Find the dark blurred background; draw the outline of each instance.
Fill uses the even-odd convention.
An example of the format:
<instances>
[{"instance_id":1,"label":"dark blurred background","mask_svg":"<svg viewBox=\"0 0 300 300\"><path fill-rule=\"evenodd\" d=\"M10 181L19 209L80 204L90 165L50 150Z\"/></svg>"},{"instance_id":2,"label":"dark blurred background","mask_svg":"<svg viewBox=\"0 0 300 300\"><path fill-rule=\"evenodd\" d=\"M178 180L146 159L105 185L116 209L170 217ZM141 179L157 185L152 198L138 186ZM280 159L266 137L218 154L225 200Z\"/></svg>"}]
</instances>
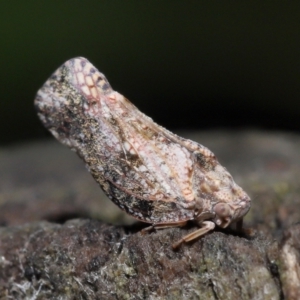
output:
<instances>
[{"instance_id":1,"label":"dark blurred background","mask_svg":"<svg viewBox=\"0 0 300 300\"><path fill-rule=\"evenodd\" d=\"M150 1L2 1L0 8L1 77L0 92L1 101L0 116L0 146L49 136L36 116L33 106L35 93L55 69L65 61L76 56L84 56L106 75L113 88L126 96L145 113L162 125L170 129L243 128L261 128L300 131L300 1L275 2L271 1Z\"/></svg>"}]
</instances>

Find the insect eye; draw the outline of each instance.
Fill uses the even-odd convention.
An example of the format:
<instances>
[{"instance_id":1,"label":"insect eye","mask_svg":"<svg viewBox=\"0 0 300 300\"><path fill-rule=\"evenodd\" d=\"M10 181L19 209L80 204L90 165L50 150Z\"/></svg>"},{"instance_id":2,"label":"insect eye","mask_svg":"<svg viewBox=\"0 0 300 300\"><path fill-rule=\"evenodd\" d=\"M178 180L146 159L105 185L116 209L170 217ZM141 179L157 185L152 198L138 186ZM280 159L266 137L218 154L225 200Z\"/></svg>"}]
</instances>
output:
<instances>
[{"instance_id":1,"label":"insect eye","mask_svg":"<svg viewBox=\"0 0 300 300\"><path fill-rule=\"evenodd\" d=\"M225 218L230 216L231 210L229 206L225 203L218 203L217 205L216 203L214 210L217 215L221 218Z\"/></svg>"},{"instance_id":2,"label":"insect eye","mask_svg":"<svg viewBox=\"0 0 300 300\"><path fill-rule=\"evenodd\" d=\"M219 203L215 205L214 209L215 215L216 213L216 218L215 220L217 225L223 228L227 227L230 223L232 218L232 214L231 209L229 205L225 203Z\"/></svg>"}]
</instances>

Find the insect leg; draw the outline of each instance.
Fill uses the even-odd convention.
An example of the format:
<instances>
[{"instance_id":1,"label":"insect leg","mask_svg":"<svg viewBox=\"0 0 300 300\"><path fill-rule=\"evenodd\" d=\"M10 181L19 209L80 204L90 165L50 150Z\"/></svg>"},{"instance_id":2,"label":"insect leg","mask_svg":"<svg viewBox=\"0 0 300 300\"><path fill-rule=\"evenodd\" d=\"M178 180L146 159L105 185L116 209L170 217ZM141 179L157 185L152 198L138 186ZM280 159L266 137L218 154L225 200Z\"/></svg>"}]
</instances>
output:
<instances>
[{"instance_id":1,"label":"insect leg","mask_svg":"<svg viewBox=\"0 0 300 300\"><path fill-rule=\"evenodd\" d=\"M240 220L236 222L236 231L239 233L250 237L255 235L255 230L252 228L243 228L243 218L240 219Z\"/></svg>"},{"instance_id":2,"label":"insect leg","mask_svg":"<svg viewBox=\"0 0 300 300\"><path fill-rule=\"evenodd\" d=\"M215 224L213 222L209 221L204 221L200 224L204 226L195 231L183 237L183 238L176 242L172 245L173 249L175 249L179 247L182 243L191 241L201 236L214 229L215 228Z\"/></svg>"},{"instance_id":3,"label":"insect leg","mask_svg":"<svg viewBox=\"0 0 300 300\"><path fill-rule=\"evenodd\" d=\"M236 222L236 230L239 232L243 232L243 218L240 219L240 220Z\"/></svg>"},{"instance_id":4,"label":"insect leg","mask_svg":"<svg viewBox=\"0 0 300 300\"><path fill-rule=\"evenodd\" d=\"M182 227L186 225L187 223L187 221L182 221L184 222L170 223L164 223L152 224L152 225L141 230L142 235L143 234L149 231L156 229L162 229L176 227Z\"/></svg>"}]
</instances>

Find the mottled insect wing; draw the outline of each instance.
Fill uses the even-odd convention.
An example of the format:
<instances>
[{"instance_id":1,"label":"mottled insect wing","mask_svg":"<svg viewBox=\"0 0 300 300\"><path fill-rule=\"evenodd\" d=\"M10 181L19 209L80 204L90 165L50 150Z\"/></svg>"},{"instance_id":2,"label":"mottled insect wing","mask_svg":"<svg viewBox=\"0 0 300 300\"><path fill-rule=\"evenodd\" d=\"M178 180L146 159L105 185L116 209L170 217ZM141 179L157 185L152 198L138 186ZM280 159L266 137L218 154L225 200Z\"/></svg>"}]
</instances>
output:
<instances>
[{"instance_id":1,"label":"mottled insect wing","mask_svg":"<svg viewBox=\"0 0 300 300\"><path fill-rule=\"evenodd\" d=\"M180 137L154 123L152 119L142 113L122 95L112 89L105 76L101 73L85 58L76 58L68 61L57 70L37 93L35 104L40 119L58 140L75 150L85 162L90 172L105 192L117 205L135 218L161 226L182 225L188 220L194 220L206 229L197 232L199 236L201 232L212 230L215 225L226 227L231 223L240 220L250 207L250 198L233 180L227 170L220 165L212 152L198 143Z\"/></svg>"}]
</instances>

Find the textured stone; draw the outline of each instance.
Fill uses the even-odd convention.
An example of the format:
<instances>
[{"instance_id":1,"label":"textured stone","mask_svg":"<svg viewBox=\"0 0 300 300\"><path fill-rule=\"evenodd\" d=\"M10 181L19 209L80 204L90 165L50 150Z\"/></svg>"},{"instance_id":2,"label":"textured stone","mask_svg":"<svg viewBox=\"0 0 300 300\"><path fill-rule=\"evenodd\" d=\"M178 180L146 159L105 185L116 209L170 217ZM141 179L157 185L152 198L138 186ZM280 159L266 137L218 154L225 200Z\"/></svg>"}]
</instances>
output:
<instances>
[{"instance_id":1,"label":"textured stone","mask_svg":"<svg viewBox=\"0 0 300 300\"><path fill-rule=\"evenodd\" d=\"M291 227L284 231L283 238L280 247L280 264L281 278L283 285L283 291L287 299L300 299L300 245L300 225L298 224Z\"/></svg>"},{"instance_id":2,"label":"textured stone","mask_svg":"<svg viewBox=\"0 0 300 300\"><path fill-rule=\"evenodd\" d=\"M280 288L271 271L267 253L272 242L259 235L253 239L249 239L220 232L210 234L198 241L183 246L177 251L172 250L171 243L182 236L188 230L168 229L144 235L139 232L130 232L121 227L107 225L95 220L80 220L76 219L61 225L46 222L30 223L24 226L3 228L0 231L1 259L0 266L0 296L9 295L16 299L82 299L248 299L279 299Z\"/></svg>"}]
</instances>

